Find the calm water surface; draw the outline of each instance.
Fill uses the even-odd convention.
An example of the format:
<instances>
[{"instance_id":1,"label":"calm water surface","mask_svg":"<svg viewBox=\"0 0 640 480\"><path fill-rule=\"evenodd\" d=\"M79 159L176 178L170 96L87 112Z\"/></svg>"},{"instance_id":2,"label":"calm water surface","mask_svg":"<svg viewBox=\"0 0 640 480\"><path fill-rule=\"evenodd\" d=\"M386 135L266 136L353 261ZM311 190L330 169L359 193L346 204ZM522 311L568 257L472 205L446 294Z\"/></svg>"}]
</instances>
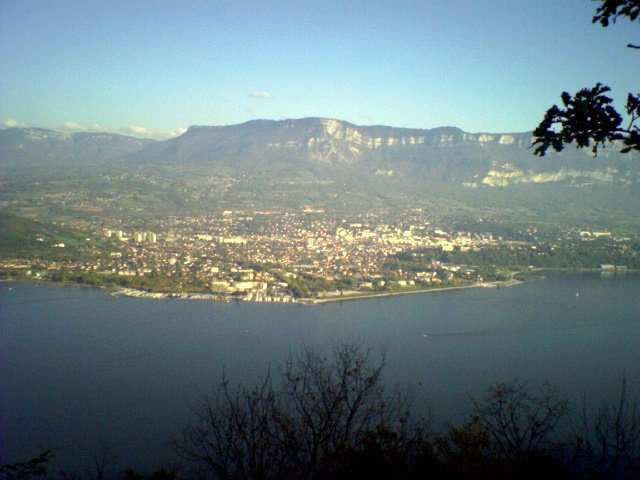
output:
<instances>
[{"instance_id":1,"label":"calm water surface","mask_svg":"<svg viewBox=\"0 0 640 480\"><path fill-rule=\"evenodd\" d=\"M0 463L10 462L39 453L39 447L56 447L59 466L78 471L103 456L123 467L147 468L167 464L169 438L181 429L192 405L219 380L223 367L230 378L250 382L265 371L267 365L306 345L325 351L337 342L354 340L377 351L387 349L388 377L410 387L416 395L418 410L431 409L438 421L460 420L469 409L468 395L478 395L490 384L519 377L535 383L547 379L569 398L597 403L610 398L624 373L637 393L640 389L640 275L605 277L598 275L547 274L529 277L524 285L502 289L477 289L310 306L114 298L104 291L25 284L0 284Z\"/></svg>"}]
</instances>

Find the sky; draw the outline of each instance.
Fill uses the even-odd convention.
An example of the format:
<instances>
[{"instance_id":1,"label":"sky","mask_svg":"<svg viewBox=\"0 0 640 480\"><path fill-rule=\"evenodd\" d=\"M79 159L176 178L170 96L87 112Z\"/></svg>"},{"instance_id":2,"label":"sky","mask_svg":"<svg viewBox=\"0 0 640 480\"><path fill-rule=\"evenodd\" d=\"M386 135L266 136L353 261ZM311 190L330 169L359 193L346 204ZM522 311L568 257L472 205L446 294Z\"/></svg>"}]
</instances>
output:
<instances>
[{"instance_id":1,"label":"sky","mask_svg":"<svg viewBox=\"0 0 640 480\"><path fill-rule=\"evenodd\" d=\"M416 128L455 126L469 132L517 132L533 130L563 90L572 92L601 82L611 86L620 109L628 92L638 92L640 51L626 48L627 43L640 43L640 24L621 19L606 29L590 22L598 4L587 0L344 0L250 1L140 0L66 1L0 0L0 121L4 127L21 126L49 128L64 131L105 131L154 138L167 138L182 133L190 125L230 125L258 118L275 120L309 117L335 118L357 124Z\"/></svg>"}]
</instances>

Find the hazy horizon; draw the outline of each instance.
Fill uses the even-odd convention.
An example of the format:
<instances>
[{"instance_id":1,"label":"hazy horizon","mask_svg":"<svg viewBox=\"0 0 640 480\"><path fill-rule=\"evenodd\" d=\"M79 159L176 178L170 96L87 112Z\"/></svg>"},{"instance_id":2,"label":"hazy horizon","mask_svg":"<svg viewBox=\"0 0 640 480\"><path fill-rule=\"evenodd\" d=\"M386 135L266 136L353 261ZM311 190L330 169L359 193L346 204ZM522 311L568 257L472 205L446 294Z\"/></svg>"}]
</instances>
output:
<instances>
[{"instance_id":1,"label":"hazy horizon","mask_svg":"<svg viewBox=\"0 0 640 480\"><path fill-rule=\"evenodd\" d=\"M612 87L614 98L623 99L633 89L640 70L636 52L625 47L636 39L635 25L622 19L606 29L590 23L597 5L582 1L520 1L507 5L500 1L350 2L242 2L227 4L192 1L179 3L113 2L106 5L90 1L14 2L0 0L3 13L0 23L0 55L6 68L0 86L0 121L5 127L26 126L72 131L103 131L158 139L179 135L190 125L232 125L258 118L277 120L310 117L335 118L359 125L387 125L402 128L427 129L452 125L468 132L531 132L551 104L559 102L559 94L602 82Z\"/></svg>"}]
</instances>

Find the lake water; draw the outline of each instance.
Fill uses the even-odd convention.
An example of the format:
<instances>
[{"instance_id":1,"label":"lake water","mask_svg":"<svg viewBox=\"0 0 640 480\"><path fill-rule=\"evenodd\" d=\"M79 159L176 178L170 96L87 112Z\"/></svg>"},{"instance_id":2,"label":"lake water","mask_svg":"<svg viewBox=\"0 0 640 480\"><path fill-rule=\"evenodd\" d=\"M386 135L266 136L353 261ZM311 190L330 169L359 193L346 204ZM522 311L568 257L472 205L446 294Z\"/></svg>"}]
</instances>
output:
<instances>
[{"instance_id":1,"label":"lake water","mask_svg":"<svg viewBox=\"0 0 640 480\"><path fill-rule=\"evenodd\" d=\"M231 379L250 382L264 372L268 365L305 345L327 352L334 343L353 340L376 351L387 349L387 377L409 387L415 393L417 411L432 410L438 422L462 419L469 409L469 395L479 395L491 383L518 378L537 383L546 379L571 399L579 402L584 394L592 405L611 398L625 374L634 392L640 392L640 275L619 276L548 274L529 277L524 285L500 289L474 289L310 306L170 300L162 301L112 297L105 291L26 284L0 284L0 415L1 425L0 464L36 455L41 447L56 447L58 465L77 472L104 456L123 467L146 468L168 463L168 439L179 431L189 414L189 408L219 380L223 367Z\"/></svg>"}]
</instances>

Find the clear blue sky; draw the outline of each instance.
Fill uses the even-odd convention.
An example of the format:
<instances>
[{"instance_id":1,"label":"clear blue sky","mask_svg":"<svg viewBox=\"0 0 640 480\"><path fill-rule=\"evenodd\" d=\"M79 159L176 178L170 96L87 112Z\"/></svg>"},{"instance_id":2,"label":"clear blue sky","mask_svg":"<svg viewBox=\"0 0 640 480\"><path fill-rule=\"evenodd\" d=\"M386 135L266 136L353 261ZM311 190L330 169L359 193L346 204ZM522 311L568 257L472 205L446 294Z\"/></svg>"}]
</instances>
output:
<instances>
[{"instance_id":1,"label":"clear blue sky","mask_svg":"<svg viewBox=\"0 0 640 480\"><path fill-rule=\"evenodd\" d=\"M629 42L640 43L640 25L621 20L606 29L590 23L597 4L587 0L536 0L310 1L150 1L62 1L0 0L0 120L5 126L18 125L65 129L101 130L160 137L179 132L190 125L226 125L257 118L280 119L313 116L336 118L356 123L425 128L452 125L471 132L510 132L532 130L550 105L559 101L559 93L602 82L611 86L621 106L627 91L637 92L640 75L640 52L624 47Z\"/></svg>"}]
</instances>

